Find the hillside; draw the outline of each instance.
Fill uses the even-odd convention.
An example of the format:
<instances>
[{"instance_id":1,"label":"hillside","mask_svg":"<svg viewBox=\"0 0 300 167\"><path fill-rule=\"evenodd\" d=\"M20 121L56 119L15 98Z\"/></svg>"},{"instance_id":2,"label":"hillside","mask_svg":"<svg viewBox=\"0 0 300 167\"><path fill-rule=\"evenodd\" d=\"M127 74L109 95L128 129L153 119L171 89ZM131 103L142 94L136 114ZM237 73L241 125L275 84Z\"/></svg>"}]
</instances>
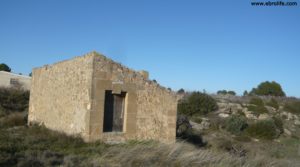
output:
<instances>
[{"instance_id":1,"label":"hillside","mask_svg":"<svg viewBox=\"0 0 300 167\"><path fill-rule=\"evenodd\" d=\"M101 142L89 143L85 143L79 138L75 136L68 136L36 125L29 127L27 125L27 116L29 92L11 89L7 90L2 88L0 90L0 166L229 166L299 166L300 162L299 155L300 135L298 99L288 98L275 98L276 102L268 97L245 97L222 95L217 95L211 96L217 101L218 109L208 114L189 117L191 128L187 128L189 132L185 135L178 138L176 144L164 144L153 141L129 141L125 143L115 144L105 144ZM262 127L269 128L267 131L261 130L259 124L254 124L261 121L268 121ZM273 121L269 127L269 120ZM262 102L256 98L262 99Z\"/></svg>"}]
</instances>

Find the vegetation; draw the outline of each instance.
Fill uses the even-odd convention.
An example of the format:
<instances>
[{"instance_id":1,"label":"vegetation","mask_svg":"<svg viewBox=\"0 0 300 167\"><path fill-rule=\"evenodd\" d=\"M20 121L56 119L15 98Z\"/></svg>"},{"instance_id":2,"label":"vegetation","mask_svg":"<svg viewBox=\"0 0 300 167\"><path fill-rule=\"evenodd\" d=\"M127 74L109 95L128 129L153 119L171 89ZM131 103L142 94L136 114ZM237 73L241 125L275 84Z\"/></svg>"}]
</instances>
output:
<instances>
[{"instance_id":1,"label":"vegetation","mask_svg":"<svg viewBox=\"0 0 300 167\"><path fill-rule=\"evenodd\" d=\"M253 112L253 114L257 115L257 116L263 113L268 113L268 109L266 108L262 99L258 97L253 97L249 100L251 101L248 103L252 105L247 106L248 110Z\"/></svg>"},{"instance_id":2,"label":"vegetation","mask_svg":"<svg viewBox=\"0 0 300 167\"><path fill-rule=\"evenodd\" d=\"M284 106L284 110L285 110L292 113L299 114L300 114L300 101L298 100L296 101L294 101L286 102Z\"/></svg>"},{"instance_id":3,"label":"vegetation","mask_svg":"<svg viewBox=\"0 0 300 167\"><path fill-rule=\"evenodd\" d=\"M50 130L42 126L27 126L27 116L29 93L25 91L14 89L10 89L4 90L4 88L0 90L0 166L80 166L179 166L205 166L209 167L214 166L231 166L235 167L242 166L252 166L256 167L269 166L294 166L300 163L298 151L300 143L299 137L300 127L296 126L291 137L281 136L277 142L271 140L278 138L283 131L283 124L288 125L279 116L274 116L268 120L262 120L251 122L245 118L242 113L236 115L232 115L226 119L217 116L217 113L211 112L204 116L210 121L210 129L204 131L200 133L194 130L190 124L188 116L178 115L177 126L177 142L174 144L164 144L153 141L129 141L125 143L115 144L107 144L100 142L86 143L80 138L76 136L68 136L62 133ZM184 102L197 102L210 97L206 94L194 92L194 97L189 96L185 98ZM252 106L264 106L265 103L259 98L255 97L250 100ZM285 105L291 105L292 110L296 109L299 104L295 101L290 101ZM201 119L202 115L198 116L192 113L192 117L195 121L201 123ZM264 139L259 141L254 141L253 138ZM224 129L235 135L230 135ZM210 101L206 99L205 102Z\"/></svg>"},{"instance_id":4,"label":"vegetation","mask_svg":"<svg viewBox=\"0 0 300 167\"><path fill-rule=\"evenodd\" d=\"M185 92L186 91L182 88L178 90L177 93L180 94L184 94Z\"/></svg>"},{"instance_id":5,"label":"vegetation","mask_svg":"<svg viewBox=\"0 0 300 167\"><path fill-rule=\"evenodd\" d=\"M285 96L285 92L282 89L281 85L274 81L271 82L267 81L265 82L263 82L258 85L257 88L253 88L251 92L250 93L250 94L255 95L273 96Z\"/></svg>"},{"instance_id":6,"label":"vegetation","mask_svg":"<svg viewBox=\"0 0 300 167\"><path fill-rule=\"evenodd\" d=\"M11 68L7 65L3 63L1 64L0 65L0 71L2 71L11 72Z\"/></svg>"},{"instance_id":7,"label":"vegetation","mask_svg":"<svg viewBox=\"0 0 300 167\"><path fill-rule=\"evenodd\" d=\"M275 122L271 119L267 119L269 120L260 120L254 123L250 124L248 128L246 130L248 134L252 137L256 137L254 138L269 140L277 138L279 134L278 133L277 128Z\"/></svg>"},{"instance_id":8,"label":"vegetation","mask_svg":"<svg viewBox=\"0 0 300 167\"><path fill-rule=\"evenodd\" d=\"M190 116L197 115L204 115L214 111L218 109L218 107L215 99L208 95L204 93L198 92L194 92L186 98L180 101L178 105L178 113Z\"/></svg>"},{"instance_id":9,"label":"vegetation","mask_svg":"<svg viewBox=\"0 0 300 167\"><path fill-rule=\"evenodd\" d=\"M218 93L217 94L225 95L229 94L230 95L236 95L236 92L229 90L230 91L224 90L220 90L216 92Z\"/></svg>"},{"instance_id":10,"label":"vegetation","mask_svg":"<svg viewBox=\"0 0 300 167\"><path fill-rule=\"evenodd\" d=\"M272 117L272 118L276 127L279 131L281 133L285 132L284 131L283 122L281 118L282 117L276 116Z\"/></svg>"},{"instance_id":11,"label":"vegetation","mask_svg":"<svg viewBox=\"0 0 300 167\"><path fill-rule=\"evenodd\" d=\"M258 106L264 106L264 103L262 99L258 97L252 97L250 100L249 104L252 104Z\"/></svg>"},{"instance_id":12,"label":"vegetation","mask_svg":"<svg viewBox=\"0 0 300 167\"><path fill-rule=\"evenodd\" d=\"M265 104L269 106L270 106L276 109L277 111L279 108L279 104L276 99L272 98L271 99L270 101Z\"/></svg>"},{"instance_id":13,"label":"vegetation","mask_svg":"<svg viewBox=\"0 0 300 167\"><path fill-rule=\"evenodd\" d=\"M2 110L6 113L11 111L14 112L21 112L27 109L28 108L29 100L29 91L21 90L22 89L6 88L0 87L0 110Z\"/></svg>"},{"instance_id":14,"label":"vegetation","mask_svg":"<svg viewBox=\"0 0 300 167\"><path fill-rule=\"evenodd\" d=\"M248 125L245 117L236 115L231 115L226 121L225 127L227 128L225 129L235 135L240 135L244 129L246 129Z\"/></svg>"}]
</instances>

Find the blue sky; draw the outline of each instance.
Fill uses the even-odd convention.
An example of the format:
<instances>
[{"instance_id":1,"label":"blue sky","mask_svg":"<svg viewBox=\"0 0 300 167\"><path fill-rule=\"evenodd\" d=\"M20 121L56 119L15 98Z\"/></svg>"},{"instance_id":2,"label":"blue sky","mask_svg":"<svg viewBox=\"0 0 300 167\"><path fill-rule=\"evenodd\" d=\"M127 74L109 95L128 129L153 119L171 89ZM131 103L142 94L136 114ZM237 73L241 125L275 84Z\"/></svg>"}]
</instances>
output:
<instances>
[{"instance_id":1,"label":"blue sky","mask_svg":"<svg viewBox=\"0 0 300 167\"><path fill-rule=\"evenodd\" d=\"M161 84L172 89L203 90L212 93L222 89L234 90L240 94L245 90L249 90L266 80L279 82L288 95L300 97L300 69L299 65L300 61L300 1L296 0L299 5L294 7L252 7L249 0L218 0L212 1L186 0L138 0L134 1L100 0L96 1L80 0L25 0L0 0L0 61L9 65L14 72L28 74L32 68L71 58L95 50L131 68L138 70L144 69L150 72L150 78L155 79Z\"/></svg>"}]
</instances>

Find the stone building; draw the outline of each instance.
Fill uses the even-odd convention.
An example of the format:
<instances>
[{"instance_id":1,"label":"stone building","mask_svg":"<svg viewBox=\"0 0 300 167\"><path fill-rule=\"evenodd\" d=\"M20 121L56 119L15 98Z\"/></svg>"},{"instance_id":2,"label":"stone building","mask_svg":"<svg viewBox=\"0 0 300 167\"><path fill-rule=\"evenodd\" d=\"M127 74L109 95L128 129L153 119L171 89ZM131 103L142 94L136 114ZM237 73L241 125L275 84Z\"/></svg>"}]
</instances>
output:
<instances>
[{"instance_id":1,"label":"stone building","mask_svg":"<svg viewBox=\"0 0 300 167\"><path fill-rule=\"evenodd\" d=\"M83 56L38 68L33 69L29 111L28 119L30 124L36 123L45 125L48 128L58 131L64 132L70 135L79 135L86 141L90 141L101 140L107 142L121 142L129 139L142 140L152 139L168 143L175 142L176 132L176 124L177 102L176 94L171 91L148 79L148 72L144 71L135 71L121 65L102 55L95 52L91 52Z\"/></svg>"},{"instance_id":2,"label":"stone building","mask_svg":"<svg viewBox=\"0 0 300 167\"><path fill-rule=\"evenodd\" d=\"M30 88L31 81L31 77L23 75L21 75L9 72L4 71L0 71L0 87L15 88L20 88L25 90L29 90Z\"/></svg>"}]
</instances>

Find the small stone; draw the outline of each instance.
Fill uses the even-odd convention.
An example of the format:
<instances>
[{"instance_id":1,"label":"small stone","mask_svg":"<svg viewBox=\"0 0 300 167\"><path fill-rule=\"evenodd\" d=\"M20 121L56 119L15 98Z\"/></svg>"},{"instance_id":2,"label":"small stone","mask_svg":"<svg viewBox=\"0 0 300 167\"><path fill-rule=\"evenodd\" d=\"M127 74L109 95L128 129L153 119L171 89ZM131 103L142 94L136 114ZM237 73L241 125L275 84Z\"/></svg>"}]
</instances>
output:
<instances>
[{"instance_id":1,"label":"small stone","mask_svg":"<svg viewBox=\"0 0 300 167\"><path fill-rule=\"evenodd\" d=\"M284 129L284 133L289 136L291 136L292 133L287 129Z\"/></svg>"},{"instance_id":2,"label":"small stone","mask_svg":"<svg viewBox=\"0 0 300 167\"><path fill-rule=\"evenodd\" d=\"M300 125L300 121L299 120L295 120L294 124L296 125Z\"/></svg>"},{"instance_id":3,"label":"small stone","mask_svg":"<svg viewBox=\"0 0 300 167\"><path fill-rule=\"evenodd\" d=\"M258 118L260 120L265 120L270 118L271 117L267 114L260 114Z\"/></svg>"},{"instance_id":4,"label":"small stone","mask_svg":"<svg viewBox=\"0 0 300 167\"><path fill-rule=\"evenodd\" d=\"M230 117L229 116L229 114L223 113L221 113L217 116L224 118Z\"/></svg>"}]
</instances>

